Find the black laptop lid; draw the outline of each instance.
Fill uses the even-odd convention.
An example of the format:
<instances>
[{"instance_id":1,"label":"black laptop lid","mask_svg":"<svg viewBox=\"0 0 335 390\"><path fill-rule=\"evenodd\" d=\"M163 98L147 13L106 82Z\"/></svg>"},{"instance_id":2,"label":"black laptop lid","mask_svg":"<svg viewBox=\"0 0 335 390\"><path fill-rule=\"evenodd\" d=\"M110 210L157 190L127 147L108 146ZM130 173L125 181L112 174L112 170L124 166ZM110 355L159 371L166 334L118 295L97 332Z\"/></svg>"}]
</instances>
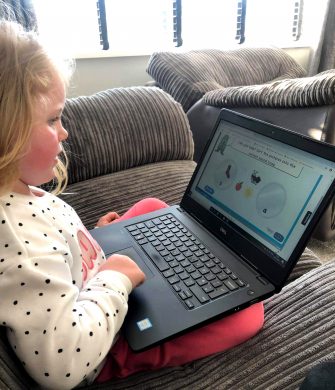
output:
<instances>
[{"instance_id":1,"label":"black laptop lid","mask_svg":"<svg viewBox=\"0 0 335 390\"><path fill-rule=\"evenodd\" d=\"M241 257L250 263L280 289L303 250L319 219L334 194L335 164L335 147L270 124L224 109L221 113L214 130L183 198L181 206Z\"/></svg>"}]
</instances>

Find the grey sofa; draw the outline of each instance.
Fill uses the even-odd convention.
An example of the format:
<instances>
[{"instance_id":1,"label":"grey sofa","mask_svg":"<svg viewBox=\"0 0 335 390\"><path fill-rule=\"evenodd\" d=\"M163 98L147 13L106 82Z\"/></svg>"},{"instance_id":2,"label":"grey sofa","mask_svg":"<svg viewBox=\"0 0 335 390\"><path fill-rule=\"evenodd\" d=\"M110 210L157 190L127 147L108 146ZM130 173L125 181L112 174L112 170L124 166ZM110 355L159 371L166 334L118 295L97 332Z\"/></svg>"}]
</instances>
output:
<instances>
[{"instance_id":1,"label":"grey sofa","mask_svg":"<svg viewBox=\"0 0 335 390\"><path fill-rule=\"evenodd\" d=\"M234 50L224 50L212 49L194 50L182 52L156 52L151 55L147 67L147 72L155 81L157 85L172 96L180 103L186 113L205 93L214 90L235 86L242 86L267 83L273 81L306 76L306 72L294 59L283 50L278 48L241 48Z\"/></svg>"},{"instance_id":2,"label":"grey sofa","mask_svg":"<svg viewBox=\"0 0 335 390\"><path fill-rule=\"evenodd\" d=\"M187 117L181 106L166 93L157 88L138 87L107 90L91 96L67 99L63 121L69 132L68 149L70 159L68 192L62 197L76 209L88 228L93 227L99 216L110 210L122 213L136 201L146 196L156 196L171 204L178 202L196 165L192 159L193 143ZM261 332L249 341L230 350L191 363L181 367L167 368L152 372L145 372L99 385L92 384L87 389L233 389L297 389L309 369L319 362L335 360L335 261L324 264L310 251L306 249L291 275L287 285L280 293L265 302L265 324ZM2 326L0 333L0 389L21 390L39 388L26 373L6 342L5 330Z\"/></svg>"}]
</instances>

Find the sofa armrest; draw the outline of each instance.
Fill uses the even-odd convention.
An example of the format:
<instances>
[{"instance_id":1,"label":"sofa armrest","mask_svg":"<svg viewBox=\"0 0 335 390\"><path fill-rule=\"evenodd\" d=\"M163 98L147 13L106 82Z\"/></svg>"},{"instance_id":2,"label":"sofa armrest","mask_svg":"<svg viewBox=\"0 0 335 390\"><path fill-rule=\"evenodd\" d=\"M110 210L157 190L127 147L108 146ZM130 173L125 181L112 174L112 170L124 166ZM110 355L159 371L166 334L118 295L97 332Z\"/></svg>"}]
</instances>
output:
<instances>
[{"instance_id":1,"label":"sofa armrest","mask_svg":"<svg viewBox=\"0 0 335 390\"><path fill-rule=\"evenodd\" d=\"M68 146L70 163L69 168L69 184L89 179L95 177L154 162L174 160L192 160L193 154L193 141L187 118L179 103L175 102L172 97L157 87L134 87L132 88L117 88L104 91L92 95L69 99L66 102L63 114L63 125L69 132Z\"/></svg>"},{"instance_id":2,"label":"sofa armrest","mask_svg":"<svg viewBox=\"0 0 335 390\"><path fill-rule=\"evenodd\" d=\"M305 107L330 105L335 103L335 69L331 69L310 77L306 77L286 79L281 79L268 83L255 85L241 86L237 86L213 90L205 94L204 98L204 102L209 105L220 107L265 107L284 108Z\"/></svg>"}]
</instances>

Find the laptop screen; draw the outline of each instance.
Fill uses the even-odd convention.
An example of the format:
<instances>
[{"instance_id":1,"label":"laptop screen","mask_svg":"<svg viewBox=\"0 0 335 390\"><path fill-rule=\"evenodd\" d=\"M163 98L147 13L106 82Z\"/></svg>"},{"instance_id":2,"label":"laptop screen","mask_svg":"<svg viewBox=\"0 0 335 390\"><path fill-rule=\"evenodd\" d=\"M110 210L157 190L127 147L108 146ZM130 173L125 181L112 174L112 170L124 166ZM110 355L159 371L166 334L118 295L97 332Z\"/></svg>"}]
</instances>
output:
<instances>
[{"instance_id":1,"label":"laptop screen","mask_svg":"<svg viewBox=\"0 0 335 390\"><path fill-rule=\"evenodd\" d=\"M323 158L254 131L221 119L189 189L188 195L211 214L222 221L222 225L234 230L245 237L279 264L285 266L315 211L329 189L335 177L335 164Z\"/></svg>"}]
</instances>

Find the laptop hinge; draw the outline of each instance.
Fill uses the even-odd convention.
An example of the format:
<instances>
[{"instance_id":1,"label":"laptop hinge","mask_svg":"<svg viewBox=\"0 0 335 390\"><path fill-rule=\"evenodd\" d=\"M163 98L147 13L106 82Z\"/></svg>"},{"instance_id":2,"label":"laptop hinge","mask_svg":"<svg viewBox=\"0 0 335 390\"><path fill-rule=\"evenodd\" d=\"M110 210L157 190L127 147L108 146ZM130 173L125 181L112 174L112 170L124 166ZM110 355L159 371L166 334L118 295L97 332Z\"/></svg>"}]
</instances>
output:
<instances>
[{"instance_id":1,"label":"laptop hinge","mask_svg":"<svg viewBox=\"0 0 335 390\"><path fill-rule=\"evenodd\" d=\"M256 276L256 277L260 282L266 286L268 284L276 285L268 279L260 272L258 270L247 258L242 255L241 256L242 260L244 261L244 265L250 269Z\"/></svg>"},{"instance_id":2,"label":"laptop hinge","mask_svg":"<svg viewBox=\"0 0 335 390\"><path fill-rule=\"evenodd\" d=\"M258 270L247 258L242 255L240 255L243 261L244 261L244 265L252 272L253 272L257 279L264 285L272 284L271 281L270 281L261 274Z\"/></svg>"},{"instance_id":3,"label":"laptop hinge","mask_svg":"<svg viewBox=\"0 0 335 390\"><path fill-rule=\"evenodd\" d=\"M176 209L182 213L184 213L191 217L191 218L195 220L201 225L203 225L202 221L197 217L194 213L187 211L184 209L180 207L179 207Z\"/></svg>"},{"instance_id":4,"label":"laptop hinge","mask_svg":"<svg viewBox=\"0 0 335 390\"><path fill-rule=\"evenodd\" d=\"M257 276L260 276L260 274L258 270L245 256L241 254L240 256L245 264L246 267Z\"/></svg>"}]
</instances>

